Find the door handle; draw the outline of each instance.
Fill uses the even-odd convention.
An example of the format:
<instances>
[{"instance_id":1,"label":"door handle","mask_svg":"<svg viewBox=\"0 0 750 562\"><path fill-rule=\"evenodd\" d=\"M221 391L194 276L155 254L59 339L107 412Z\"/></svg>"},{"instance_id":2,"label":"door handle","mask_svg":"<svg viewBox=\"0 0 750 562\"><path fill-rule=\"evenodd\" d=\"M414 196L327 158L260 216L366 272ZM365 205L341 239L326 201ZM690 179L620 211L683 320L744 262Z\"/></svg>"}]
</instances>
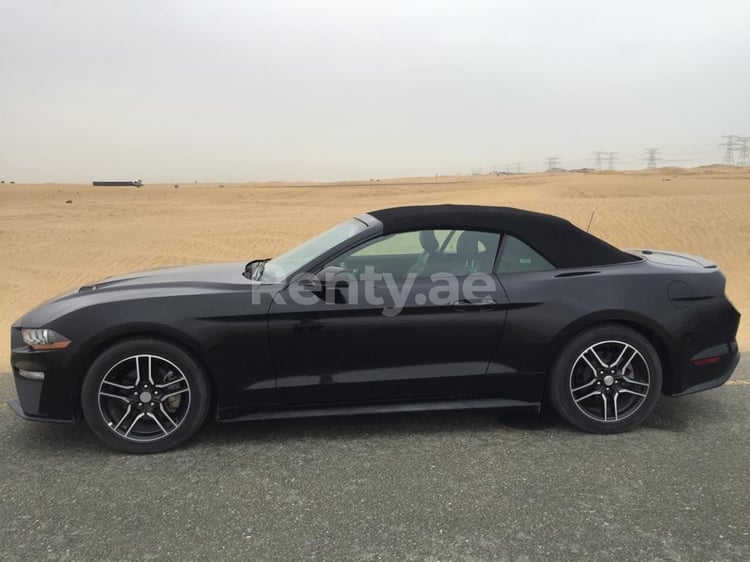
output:
<instances>
[{"instance_id":1,"label":"door handle","mask_svg":"<svg viewBox=\"0 0 750 562\"><path fill-rule=\"evenodd\" d=\"M481 299L470 299L460 300L452 303L452 307L458 310L464 311L475 310L491 310L496 306L497 302L491 298L485 298Z\"/></svg>"}]
</instances>

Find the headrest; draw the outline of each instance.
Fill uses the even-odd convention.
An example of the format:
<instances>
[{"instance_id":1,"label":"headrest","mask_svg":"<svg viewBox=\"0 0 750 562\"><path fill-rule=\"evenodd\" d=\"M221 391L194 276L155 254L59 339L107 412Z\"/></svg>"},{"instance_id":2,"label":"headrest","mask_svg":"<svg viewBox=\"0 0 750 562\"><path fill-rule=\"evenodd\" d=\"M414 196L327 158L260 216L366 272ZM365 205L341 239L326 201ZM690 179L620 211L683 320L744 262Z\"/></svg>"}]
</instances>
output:
<instances>
[{"instance_id":1,"label":"headrest","mask_svg":"<svg viewBox=\"0 0 750 562\"><path fill-rule=\"evenodd\" d=\"M433 252L437 251L439 247L439 243L434 233L434 231L430 230L424 230L419 232L419 237L420 243L422 247L425 252Z\"/></svg>"},{"instance_id":2,"label":"headrest","mask_svg":"<svg viewBox=\"0 0 750 562\"><path fill-rule=\"evenodd\" d=\"M464 231L458 239L456 250L458 255L465 257L468 259L474 259L480 254L480 250L484 250L487 248L480 248L479 243L482 237L481 233L470 231Z\"/></svg>"}]
</instances>

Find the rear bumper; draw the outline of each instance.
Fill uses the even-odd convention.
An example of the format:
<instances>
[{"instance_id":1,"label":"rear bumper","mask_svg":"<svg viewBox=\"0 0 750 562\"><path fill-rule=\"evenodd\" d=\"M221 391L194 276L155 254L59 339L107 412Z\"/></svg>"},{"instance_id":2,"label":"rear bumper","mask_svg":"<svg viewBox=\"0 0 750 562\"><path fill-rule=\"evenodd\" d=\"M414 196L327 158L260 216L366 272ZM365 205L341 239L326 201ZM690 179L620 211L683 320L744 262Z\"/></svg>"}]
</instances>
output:
<instances>
[{"instance_id":1,"label":"rear bumper","mask_svg":"<svg viewBox=\"0 0 750 562\"><path fill-rule=\"evenodd\" d=\"M732 341L731 343L713 347L690 358L682 378L683 386L679 391L666 393L670 396L683 396L719 387L729 380L740 360L740 355L736 342ZM710 358L717 359L716 362L700 366L696 362Z\"/></svg>"}]
</instances>

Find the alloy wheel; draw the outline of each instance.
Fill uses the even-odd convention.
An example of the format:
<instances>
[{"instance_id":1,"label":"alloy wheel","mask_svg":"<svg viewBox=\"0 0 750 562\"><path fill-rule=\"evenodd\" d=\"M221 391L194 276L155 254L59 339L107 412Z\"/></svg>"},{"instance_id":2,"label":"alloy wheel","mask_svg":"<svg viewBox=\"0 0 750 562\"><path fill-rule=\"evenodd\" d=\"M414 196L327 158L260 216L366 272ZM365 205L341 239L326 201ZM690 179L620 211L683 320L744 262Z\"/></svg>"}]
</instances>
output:
<instances>
[{"instance_id":1,"label":"alloy wheel","mask_svg":"<svg viewBox=\"0 0 750 562\"><path fill-rule=\"evenodd\" d=\"M99 411L108 428L123 439L140 442L156 441L174 433L183 423L190 408L191 390L188 380L182 371L172 362L161 356L149 354L138 354L122 359L109 369L100 383L97 396Z\"/></svg>"},{"instance_id":2,"label":"alloy wheel","mask_svg":"<svg viewBox=\"0 0 750 562\"><path fill-rule=\"evenodd\" d=\"M605 340L594 344L585 349L576 359L570 372L569 381L570 394L577 408L588 417L601 422L613 423L626 419L635 413L645 402L651 383L651 377L648 364L640 351L631 344L617 340Z\"/></svg>"}]
</instances>

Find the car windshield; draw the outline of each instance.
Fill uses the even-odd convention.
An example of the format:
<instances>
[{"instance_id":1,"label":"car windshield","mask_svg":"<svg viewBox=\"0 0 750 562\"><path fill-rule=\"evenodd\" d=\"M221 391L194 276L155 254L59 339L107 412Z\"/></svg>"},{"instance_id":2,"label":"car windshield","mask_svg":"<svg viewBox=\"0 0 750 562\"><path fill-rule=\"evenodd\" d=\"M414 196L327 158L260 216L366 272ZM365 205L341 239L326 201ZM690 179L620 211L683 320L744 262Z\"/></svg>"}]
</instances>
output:
<instances>
[{"instance_id":1,"label":"car windshield","mask_svg":"<svg viewBox=\"0 0 750 562\"><path fill-rule=\"evenodd\" d=\"M281 255L266 262L259 281L272 283L281 281L303 266L319 257L332 248L366 229L367 225L356 218L352 218L310 239Z\"/></svg>"}]
</instances>

